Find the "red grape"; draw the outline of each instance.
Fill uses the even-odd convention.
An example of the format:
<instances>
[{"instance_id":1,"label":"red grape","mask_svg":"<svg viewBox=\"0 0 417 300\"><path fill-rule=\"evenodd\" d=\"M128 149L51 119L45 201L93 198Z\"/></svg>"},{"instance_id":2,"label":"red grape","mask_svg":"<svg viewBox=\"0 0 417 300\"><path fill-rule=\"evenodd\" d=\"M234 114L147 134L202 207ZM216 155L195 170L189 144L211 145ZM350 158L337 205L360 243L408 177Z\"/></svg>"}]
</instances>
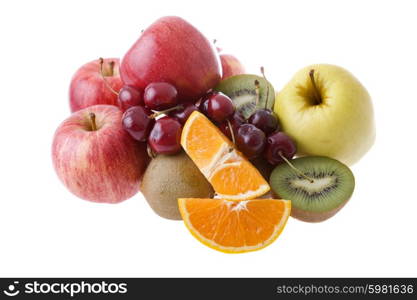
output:
<instances>
[{"instance_id":1,"label":"red grape","mask_svg":"<svg viewBox=\"0 0 417 300\"><path fill-rule=\"evenodd\" d=\"M238 129L236 139L236 143L239 150L243 152L248 159L252 159L256 157L263 152L265 147L266 139L264 132L259 129L251 124L242 124Z\"/></svg>"},{"instance_id":2,"label":"red grape","mask_svg":"<svg viewBox=\"0 0 417 300\"><path fill-rule=\"evenodd\" d=\"M178 95L177 89L171 84L164 82L155 82L150 84L145 88L144 95L144 102L146 106L150 109L159 111L164 110L170 108L174 106L178 103L177 95Z\"/></svg>"},{"instance_id":3,"label":"red grape","mask_svg":"<svg viewBox=\"0 0 417 300\"><path fill-rule=\"evenodd\" d=\"M182 129L181 125L177 119L170 117L164 117L157 120L153 128L150 133L148 140L149 145L154 152L160 154L174 154L178 152L181 148L180 142Z\"/></svg>"},{"instance_id":4,"label":"red grape","mask_svg":"<svg viewBox=\"0 0 417 300\"><path fill-rule=\"evenodd\" d=\"M266 134L268 134L279 130L278 125L278 120L274 113L271 110L267 109L260 109L262 110L257 110L249 119L249 123L250 123L254 125L261 130Z\"/></svg>"},{"instance_id":5,"label":"red grape","mask_svg":"<svg viewBox=\"0 0 417 300\"><path fill-rule=\"evenodd\" d=\"M125 111L129 108L135 106L144 105L144 104L141 91L131 86L127 85L124 85L120 90L118 96L118 104L119 108L123 111Z\"/></svg>"},{"instance_id":6,"label":"red grape","mask_svg":"<svg viewBox=\"0 0 417 300\"><path fill-rule=\"evenodd\" d=\"M265 154L266 158L270 164L275 165L280 163L284 161L281 155L290 160L295 154L297 149L295 144L293 140L289 136L282 132L277 132L268 136Z\"/></svg>"},{"instance_id":7,"label":"red grape","mask_svg":"<svg viewBox=\"0 0 417 300\"><path fill-rule=\"evenodd\" d=\"M122 117L122 124L124 128L135 140L142 141L146 140L151 129L153 124L154 124L155 120L149 117L151 112L145 108L141 106L133 106L125 111Z\"/></svg>"}]
</instances>

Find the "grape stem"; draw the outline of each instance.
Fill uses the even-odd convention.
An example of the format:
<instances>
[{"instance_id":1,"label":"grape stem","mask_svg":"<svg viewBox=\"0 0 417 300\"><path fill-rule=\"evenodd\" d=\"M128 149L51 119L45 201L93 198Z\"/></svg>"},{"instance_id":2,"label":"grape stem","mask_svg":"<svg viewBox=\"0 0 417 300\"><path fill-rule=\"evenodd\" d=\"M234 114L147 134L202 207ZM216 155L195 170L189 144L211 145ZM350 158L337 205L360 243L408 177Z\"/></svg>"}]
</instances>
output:
<instances>
[{"instance_id":1,"label":"grape stem","mask_svg":"<svg viewBox=\"0 0 417 300\"><path fill-rule=\"evenodd\" d=\"M309 73L309 75L313 88L314 95L315 105L320 105L322 103L322 99L320 95L319 91L315 82L314 76L315 70L313 69L311 69Z\"/></svg>"},{"instance_id":2,"label":"grape stem","mask_svg":"<svg viewBox=\"0 0 417 300\"><path fill-rule=\"evenodd\" d=\"M267 86L267 93L266 97L265 104L264 108L267 109L267 106L269 98L269 93L270 91L269 86L268 82L269 83L265 75L264 67L262 65L260 69L262 75L266 82Z\"/></svg>"},{"instance_id":3,"label":"grape stem","mask_svg":"<svg viewBox=\"0 0 417 300\"><path fill-rule=\"evenodd\" d=\"M91 131L95 131L97 130L96 121L96 117L94 113L92 112L90 112L89 115L90 121Z\"/></svg>"},{"instance_id":4,"label":"grape stem","mask_svg":"<svg viewBox=\"0 0 417 300\"><path fill-rule=\"evenodd\" d=\"M235 144L235 138L231 123L229 119L225 120L227 121L228 125L230 131L233 144Z\"/></svg>"},{"instance_id":5,"label":"grape stem","mask_svg":"<svg viewBox=\"0 0 417 300\"><path fill-rule=\"evenodd\" d=\"M157 111L155 112L149 116L150 118L154 119L160 115L162 114L166 114L170 112L175 110L179 110L184 108L183 105L179 104L179 105L166 109L167 110Z\"/></svg>"},{"instance_id":6,"label":"grape stem","mask_svg":"<svg viewBox=\"0 0 417 300\"><path fill-rule=\"evenodd\" d=\"M302 172L298 169L283 155L281 151L279 151L279 154L282 159L286 162L295 173L303 177L308 180L309 180L310 183L314 183L314 179L310 177L309 177Z\"/></svg>"},{"instance_id":7,"label":"grape stem","mask_svg":"<svg viewBox=\"0 0 417 300\"><path fill-rule=\"evenodd\" d=\"M113 89L111 85L109 84L104 75L103 69L104 59L100 57L99 60L99 72L106 86L110 91L116 95L119 95L119 93ZM113 76L114 72L114 61L110 61L112 62L109 62L110 68L111 69L110 76Z\"/></svg>"}]
</instances>

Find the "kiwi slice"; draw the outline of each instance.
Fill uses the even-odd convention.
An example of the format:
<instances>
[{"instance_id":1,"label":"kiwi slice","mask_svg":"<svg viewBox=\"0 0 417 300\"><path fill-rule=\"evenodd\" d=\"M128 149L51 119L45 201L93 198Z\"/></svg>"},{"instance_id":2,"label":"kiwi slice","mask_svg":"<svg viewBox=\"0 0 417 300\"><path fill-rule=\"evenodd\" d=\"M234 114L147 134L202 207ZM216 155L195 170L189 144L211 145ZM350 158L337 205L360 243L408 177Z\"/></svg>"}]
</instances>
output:
<instances>
[{"instance_id":1,"label":"kiwi slice","mask_svg":"<svg viewBox=\"0 0 417 300\"><path fill-rule=\"evenodd\" d=\"M273 171L270 178L270 184L273 191L278 197L292 201L292 208L291 215L298 219L309 222L318 222L326 220L338 212L350 198L354 190L355 182L353 174L347 166L340 162L332 158L316 156L303 157L291 160L291 164L298 170L297 172L289 165L285 163L278 165Z\"/></svg>"},{"instance_id":2,"label":"kiwi slice","mask_svg":"<svg viewBox=\"0 0 417 300\"><path fill-rule=\"evenodd\" d=\"M222 80L214 89L223 93L230 97L234 103L237 111L241 113L247 120L257 109L272 109L275 101L275 92L272 84L263 77L250 74L239 74Z\"/></svg>"}]
</instances>

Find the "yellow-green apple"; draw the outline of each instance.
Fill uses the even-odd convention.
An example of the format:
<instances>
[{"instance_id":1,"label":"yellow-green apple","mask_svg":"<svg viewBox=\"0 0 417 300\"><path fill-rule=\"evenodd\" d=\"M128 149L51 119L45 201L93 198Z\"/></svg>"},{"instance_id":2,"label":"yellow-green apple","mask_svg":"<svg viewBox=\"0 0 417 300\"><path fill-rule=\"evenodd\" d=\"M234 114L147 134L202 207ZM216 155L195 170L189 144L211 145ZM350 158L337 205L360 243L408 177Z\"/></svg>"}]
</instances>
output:
<instances>
[{"instance_id":1,"label":"yellow-green apple","mask_svg":"<svg viewBox=\"0 0 417 300\"><path fill-rule=\"evenodd\" d=\"M153 82L168 82L175 86L178 91L178 99L185 101L196 101L221 80L222 73L219 55L213 44L206 39L196 28L181 18L172 16L159 19L144 31L140 37L125 55L122 61L120 71L124 84L136 87L140 90L144 90L147 85Z\"/></svg>"},{"instance_id":2,"label":"yellow-green apple","mask_svg":"<svg viewBox=\"0 0 417 300\"><path fill-rule=\"evenodd\" d=\"M338 66L326 64L319 64L309 66L299 71L285 87L277 94L274 109L280 120L283 130L297 141L298 153L302 155L315 155L328 156L339 160L348 165L354 164L368 151L374 142L375 138L374 113L370 96L364 86L348 71Z\"/></svg>"},{"instance_id":3,"label":"yellow-green apple","mask_svg":"<svg viewBox=\"0 0 417 300\"><path fill-rule=\"evenodd\" d=\"M140 181L148 162L148 157L144 143L140 143L132 139L130 135L122 128L122 113L118 107L110 105L96 105L75 112L59 126L55 133L52 148L53 165L59 178L72 193L83 199L95 202L110 203L118 203L131 197L139 191Z\"/></svg>"},{"instance_id":4,"label":"yellow-green apple","mask_svg":"<svg viewBox=\"0 0 417 300\"><path fill-rule=\"evenodd\" d=\"M69 98L71 113L93 105L101 104L118 105L118 95L110 90L119 91L123 84L120 77L119 70L119 58L107 58L102 60L102 68L100 59L89 62L79 68L72 78L69 91Z\"/></svg>"},{"instance_id":5,"label":"yellow-green apple","mask_svg":"<svg viewBox=\"0 0 417 300\"><path fill-rule=\"evenodd\" d=\"M241 63L235 56L228 54L221 54L220 57L222 68L222 79L225 79L232 76L236 75L243 74L245 73L245 69L243 65Z\"/></svg>"}]
</instances>

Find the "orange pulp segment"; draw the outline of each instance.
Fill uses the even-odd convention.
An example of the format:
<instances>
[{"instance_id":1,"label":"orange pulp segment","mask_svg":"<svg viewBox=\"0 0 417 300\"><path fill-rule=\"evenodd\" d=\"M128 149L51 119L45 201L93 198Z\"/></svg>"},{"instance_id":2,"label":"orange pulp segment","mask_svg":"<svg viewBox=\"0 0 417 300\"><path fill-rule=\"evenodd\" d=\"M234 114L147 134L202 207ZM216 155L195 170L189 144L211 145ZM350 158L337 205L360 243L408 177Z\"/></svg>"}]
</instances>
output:
<instances>
[{"instance_id":1,"label":"orange pulp segment","mask_svg":"<svg viewBox=\"0 0 417 300\"><path fill-rule=\"evenodd\" d=\"M232 200L253 199L267 193L270 189L269 185L259 172L240 152L236 150L232 142L206 117L198 111L194 111L190 116L184 126L181 138L181 145L189 156L212 185L219 197Z\"/></svg>"},{"instance_id":2,"label":"orange pulp segment","mask_svg":"<svg viewBox=\"0 0 417 300\"><path fill-rule=\"evenodd\" d=\"M262 199L233 201L221 199L179 198L178 201L179 209L186 226L195 238L207 246L219 251L230 253L239 253L258 250L270 245L280 234L285 226L291 211L291 202L287 200L273 199Z\"/></svg>"}]
</instances>

